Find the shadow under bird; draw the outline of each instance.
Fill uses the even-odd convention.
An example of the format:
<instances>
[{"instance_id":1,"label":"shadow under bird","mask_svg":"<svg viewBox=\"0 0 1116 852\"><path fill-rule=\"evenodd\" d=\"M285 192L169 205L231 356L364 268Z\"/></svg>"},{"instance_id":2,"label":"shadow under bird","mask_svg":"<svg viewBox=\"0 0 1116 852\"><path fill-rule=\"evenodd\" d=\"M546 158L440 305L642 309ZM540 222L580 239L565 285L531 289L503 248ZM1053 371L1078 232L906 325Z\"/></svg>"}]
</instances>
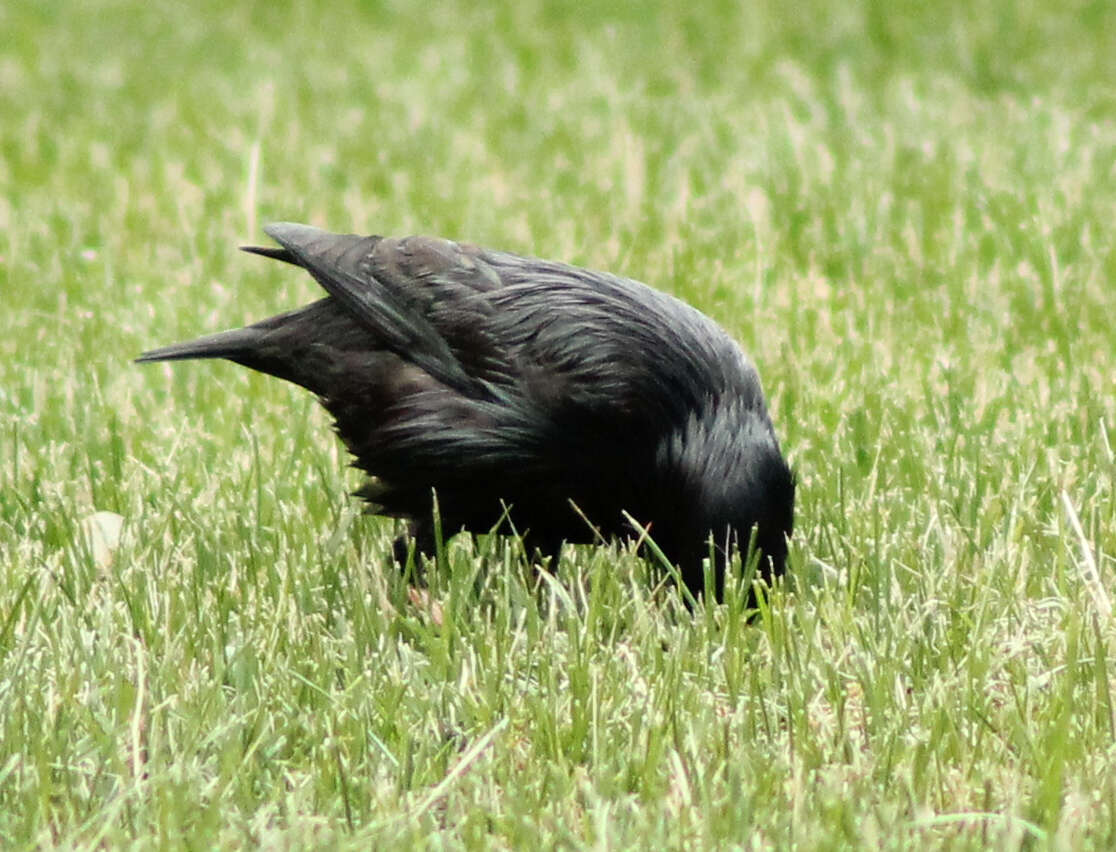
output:
<instances>
[{"instance_id":1,"label":"shadow under bird","mask_svg":"<svg viewBox=\"0 0 1116 852\"><path fill-rule=\"evenodd\" d=\"M146 352L138 361L222 358L294 383L314 392L336 421L336 430L370 480L358 492L377 514L408 519L417 548L428 555L434 551L433 493L444 532L487 532L508 519L530 548L556 556L562 544L639 536L632 519L644 528L696 596L704 589L703 558L714 554L715 596L721 598L725 564L732 548L760 550L760 574L769 577L782 572L793 523L795 480L779 449L755 367L728 335L709 318L669 295L624 277L434 238L340 235L297 224L279 223L264 229L282 248L244 247L248 251L306 269L329 295L309 305L241 328Z\"/></svg>"}]
</instances>

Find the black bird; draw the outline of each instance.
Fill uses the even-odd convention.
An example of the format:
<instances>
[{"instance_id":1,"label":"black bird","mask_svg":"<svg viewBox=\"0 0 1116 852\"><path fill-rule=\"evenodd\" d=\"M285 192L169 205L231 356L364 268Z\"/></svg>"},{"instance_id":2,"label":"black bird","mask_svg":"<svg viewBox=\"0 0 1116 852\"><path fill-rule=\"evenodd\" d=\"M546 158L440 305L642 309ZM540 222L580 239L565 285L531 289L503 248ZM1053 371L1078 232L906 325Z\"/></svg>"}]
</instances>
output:
<instances>
[{"instance_id":1,"label":"black bird","mask_svg":"<svg viewBox=\"0 0 1116 852\"><path fill-rule=\"evenodd\" d=\"M636 535L631 518L643 526L695 595L704 589L702 561L713 545L717 598L721 597L725 560L735 546L746 552L753 534L765 577L782 572L793 523L795 480L780 451L755 367L715 322L673 297L619 276L434 238L340 235L285 222L264 229L282 248L244 247L248 251L304 268L326 290L327 298L252 325L143 353L139 361L219 357L295 383L315 393L336 421L336 430L370 480L358 492L377 514L408 519L419 551L433 552L432 492L447 536L462 529L486 533L507 517L532 548L555 556L562 544Z\"/></svg>"}]
</instances>

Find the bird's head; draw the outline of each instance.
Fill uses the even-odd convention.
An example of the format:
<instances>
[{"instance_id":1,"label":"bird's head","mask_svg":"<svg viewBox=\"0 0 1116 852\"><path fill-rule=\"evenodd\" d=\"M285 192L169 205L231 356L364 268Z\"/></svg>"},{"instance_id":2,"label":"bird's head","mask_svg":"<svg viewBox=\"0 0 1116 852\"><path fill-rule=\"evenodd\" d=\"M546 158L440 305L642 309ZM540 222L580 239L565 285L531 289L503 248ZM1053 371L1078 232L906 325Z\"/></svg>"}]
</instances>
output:
<instances>
[{"instance_id":1,"label":"bird's head","mask_svg":"<svg viewBox=\"0 0 1116 852\"><path fill-rule=\"evenodd\" d=\"M676 490L674 519L667 529L660 529L661 538L651 534L666 554L679 565L685 584L694 592L703 589L703 559L709 556L712 543L717 597L722 595L725 568L735 549L746 559L754 531L755 548L761 554L757 572L766 579L783 573L789 537L793 530L795 477L782 455L766 410L729 404L692 416L660 449L660 457L672 474Z\"/></svg>"}]
</instances>

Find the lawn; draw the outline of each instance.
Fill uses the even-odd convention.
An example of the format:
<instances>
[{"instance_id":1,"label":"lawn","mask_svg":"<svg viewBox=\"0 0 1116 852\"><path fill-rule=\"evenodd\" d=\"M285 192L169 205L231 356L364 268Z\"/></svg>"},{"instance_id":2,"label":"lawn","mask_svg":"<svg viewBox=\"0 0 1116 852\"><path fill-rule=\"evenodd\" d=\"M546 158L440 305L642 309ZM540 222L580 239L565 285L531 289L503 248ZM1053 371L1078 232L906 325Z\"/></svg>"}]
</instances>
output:
<instances>
[{"instance_id":1,"label":"lawn","mask_svg":"<svg viewBox=\"0 0 1116 852\"><path fill-rule=\"evenodd\" d=\"M1116 571L1116 49L1116 6L1103 2L879 2L575 4L530 0L500 3L58 3L17 0L0 5L0 720L0 838L5 849L35 848L948 848L1109 849L1116 846L1116 629L1109 594ZM791 569L750 619L741 596L690 611L648 564L618 547L573 549L539 590L514 539L450 540L421 596L389 564L393 522L365 517L348 493L361 482L312 397L227 363L131 364L142 349L249 322L318 297L307 275L235 251L274 219L364 233L430 233L624 273L681 296L721 322L756 360L800 487Z\"/></svg>"}]
</instances>

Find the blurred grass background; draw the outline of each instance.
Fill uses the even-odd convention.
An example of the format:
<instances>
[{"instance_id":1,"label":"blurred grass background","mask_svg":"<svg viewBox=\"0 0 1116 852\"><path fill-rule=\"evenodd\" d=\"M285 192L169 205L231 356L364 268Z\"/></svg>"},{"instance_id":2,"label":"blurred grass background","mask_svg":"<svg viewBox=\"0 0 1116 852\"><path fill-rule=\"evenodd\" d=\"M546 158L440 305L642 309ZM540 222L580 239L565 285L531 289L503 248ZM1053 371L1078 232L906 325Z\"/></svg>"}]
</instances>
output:
<instances>
[{"instance_id":1,"label":"blurred grass background","mask_svg":"<svg viewBox=\"0 0 1116 852\"><path fill-rule=\"evenodd\" d=\"M1111 848L1116 839L1111 588L1116 537L1113 478L1116 150L1116 6L1106 2L540 3L27 3L0 5L0 686L0 833L7 847L490 847ZM627 552L579 549L537 602L513 542L454 542L425 600L412 599L385 561L392 525L364 518L345 493L358 483L312 398L228 364L132 367L141 349L258 319L316 297L313 281L235 252L269 220L296 220L344 231L436 234L621 272L682 296L722 322L756 358L800 486L794 569L751 625L736 602L690 614ZM86 532L94 511L123 517L122 537L104 552Z\"/></svg>"}]
</instances>

